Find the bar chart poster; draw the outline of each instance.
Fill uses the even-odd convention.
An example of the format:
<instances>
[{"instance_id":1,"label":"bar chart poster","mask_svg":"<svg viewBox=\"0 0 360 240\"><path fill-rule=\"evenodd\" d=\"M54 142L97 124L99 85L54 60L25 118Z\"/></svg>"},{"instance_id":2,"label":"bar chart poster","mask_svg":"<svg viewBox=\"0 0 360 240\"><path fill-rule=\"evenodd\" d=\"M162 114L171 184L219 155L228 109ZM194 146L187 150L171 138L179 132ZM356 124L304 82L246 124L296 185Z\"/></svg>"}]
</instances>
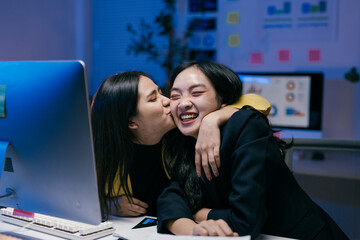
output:
<instances>
[{"instance_id":1,"label":"bar chart poster","mask_svg":"<svg viewBox=\"0 0 360 240\"><path fill-rule=\"evenodd\" d=\"M266 40L287 41L333 41L336 37L337 9L337 0L306 0L302 1L298 0L286 0L282 1L276 0L259 0L259 6L258 11L257 36L258 40L262 41Z\"/></svg>"}]
</instances>

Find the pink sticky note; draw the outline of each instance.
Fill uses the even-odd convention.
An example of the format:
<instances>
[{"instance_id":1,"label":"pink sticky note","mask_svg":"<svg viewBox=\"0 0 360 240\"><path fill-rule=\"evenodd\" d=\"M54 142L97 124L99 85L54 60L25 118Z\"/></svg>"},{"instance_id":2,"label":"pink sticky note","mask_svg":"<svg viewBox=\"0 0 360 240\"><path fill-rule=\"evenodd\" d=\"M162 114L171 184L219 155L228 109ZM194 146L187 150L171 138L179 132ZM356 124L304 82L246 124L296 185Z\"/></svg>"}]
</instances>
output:
<instances>
[{"instance_id":1,"label":"pink sticky note","mask_svg":"<svg viewBox=\"0 0 360 240\"><path fill-rule=\"evenodd\" d=\"M278 51L278 61L281 62L289 62L290 60L290 50L288 49L282 49Z\"/></svg>"},{"instance_id":2,"label":"pink sticky note","mask_svg":"<svg viewBox=\"0 0 360 240\"><path fill-rule=\"evenodd\" d=\"M308 61L311 62L317 62L321 61L321 50L319 49L309 49L308 54Z\"/></svg>"},{"instance_id":3,"label":"pink sticky note","mask_svg":"<svg viewBox=\"0 0 360 240\"><path fill-rule=\"evenodd\" d=\"M262 54L261 52L252 52L250 56L250 63L253 64L261 64L263 63Z\"/></svg>"}]
</instances>

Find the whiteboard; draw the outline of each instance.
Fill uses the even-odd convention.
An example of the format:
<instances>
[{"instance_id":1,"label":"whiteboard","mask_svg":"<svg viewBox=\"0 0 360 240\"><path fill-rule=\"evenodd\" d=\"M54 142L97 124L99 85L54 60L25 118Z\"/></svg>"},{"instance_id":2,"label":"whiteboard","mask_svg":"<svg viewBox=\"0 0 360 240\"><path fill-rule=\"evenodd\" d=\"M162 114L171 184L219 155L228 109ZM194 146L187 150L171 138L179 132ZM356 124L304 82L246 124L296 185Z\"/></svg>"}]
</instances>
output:
<instances>
[{"instance_id":1,"label":"whiteboard","mask_svg":"<svg viewBox=\"0 0 360 240\"><path fill-rule=\"evenodd\" d=\"M203 1L193 0L179 2L179 21L180 29L184 29L187 24L195 19L202 20L203 29L199 28L195 29L189 43L191 49L205 52L205 54L237 71L318 71L324 72L326 79L342 79L345 72L354 66L360 68L360 17L358 13L360 9L360 0L281 0L207 0ZM203 11L196 11L201 3Z\"/></svg>"}]
</instances>

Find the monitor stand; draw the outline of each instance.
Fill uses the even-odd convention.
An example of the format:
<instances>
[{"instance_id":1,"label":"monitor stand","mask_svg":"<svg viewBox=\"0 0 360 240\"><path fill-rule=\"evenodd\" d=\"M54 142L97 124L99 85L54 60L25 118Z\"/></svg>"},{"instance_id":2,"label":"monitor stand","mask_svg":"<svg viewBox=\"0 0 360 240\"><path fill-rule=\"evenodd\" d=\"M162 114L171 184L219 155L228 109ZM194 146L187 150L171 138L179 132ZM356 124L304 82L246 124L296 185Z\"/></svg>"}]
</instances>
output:
<instances>
[{"instance_id":1,"label":"monitor stand","mask_svg":"<svg viewBox=\"0 0 360 240\"><path fill-rule=\"evenodd\" d=\"M6 154L8 147L10 143L8 142L6 142L0 141L0 168L1 166L0 173L0 178L1 180L2 173L4 169L5 167L6 169L6 163L5 158L6 160ZM6 194L0 196L0 198L14 197L16 195L15 191L10 188L7 188L6 190Z\"/></svg>"},{"instance_id":2,"label":"monitor stand","mask_svg":"<svg viewBox=\"0 0 360 240\"><path fill-rule=\"evenodd\" d=\"M3 168L5 160L6 153L9 143L9 142L0 141L0 165L1 169L0 174L0 178L1 180L1 175Z\"/></svg>"}]
</instances>

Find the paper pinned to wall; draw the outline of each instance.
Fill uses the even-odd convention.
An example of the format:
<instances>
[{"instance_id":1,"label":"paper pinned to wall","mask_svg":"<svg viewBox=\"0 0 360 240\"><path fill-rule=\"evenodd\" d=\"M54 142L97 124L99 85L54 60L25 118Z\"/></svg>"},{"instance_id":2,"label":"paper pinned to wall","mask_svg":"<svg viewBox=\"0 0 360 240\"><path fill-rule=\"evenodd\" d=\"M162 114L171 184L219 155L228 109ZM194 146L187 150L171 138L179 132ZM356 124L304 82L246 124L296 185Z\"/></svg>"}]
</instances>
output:
<instances>
[{"instance_id":1,"label":"paper pinned to wall","mask_svg":"<svg viewBox=\"0 0 360 240\"><path fill-rule=\"evenodd\" d=\"M252 52L250 55L250 63L253 65L261 65L263 62L263 56L262 52Z\"/></svg>"},{"instance_id":2,"label":"paper pinned to wall","mask_svg":"<svg viewBox=\"0 0 360 240\"><path fill-rule=\"evenodd\" d=\"M321 60L321 49L309 49L308 52L308 61L311 62L320 62Z\"/></svg>"},{"instance_id":3,"label":"paper pinned to wall","mask_svg":"<svg viewBox=\"0 0 360 240\"><path fill-rule=\"evenodd\" d=\"M258 39L270 41L272 40L289 42L290 41L332 41L336 39L337 16L337 0L312 0L300 1L290 0L284 1L270 0L261 0L257 20L258 28Z\"/></svg>"},{"instance_id":4,"label":"paper pinned to wall","mask_svg":"<svg viewBox=\"0 0 360 240\"><path fill-rule=\"evenodd\" d=\"M0 85L0 118L2 118L6 117L5 98L5 94L6 86L4 85Z\"/></svg>"}]
</instances>

